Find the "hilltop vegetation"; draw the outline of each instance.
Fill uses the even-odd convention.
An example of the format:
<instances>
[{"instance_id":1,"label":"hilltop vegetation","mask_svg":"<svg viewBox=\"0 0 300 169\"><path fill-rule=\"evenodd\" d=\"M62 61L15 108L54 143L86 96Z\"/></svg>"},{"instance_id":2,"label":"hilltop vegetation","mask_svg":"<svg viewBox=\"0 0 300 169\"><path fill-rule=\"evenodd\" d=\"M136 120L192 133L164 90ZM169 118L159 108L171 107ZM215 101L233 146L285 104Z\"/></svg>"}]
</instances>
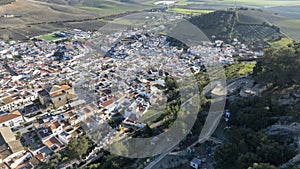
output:
<instances>
[{"instance_id":1,"label":"hilltop vegetation","mask_svg":"<svg viewBox=\"0 0 300 169\"><path fill-rule=\"evenodd\" d=\"M230 43L233 38L236 38L243 43L247 45L251 48L255 50L262 50L271 47L265 39L276 39L276 38L280 40L285 35L282 35L279 28L273 25L268 24L262 19L245 15L238 12L230 11L215 11L217 12L210 13L203 15L199 16L195 16L190 19L190 22L200 28L207 36L213 40L214 35L218 39L220 39L228 43Z\"/></svg>"},{"instance_id":2,"label":"hilltop vegetation","mask_svg":"<svg viewBox=\"0 0 300 169\"><path fill-rule=\"evenodd\" d=\"M206 14L204 15L192 17L190 20L190 22L198 27L210 38L213 36L217 36L218 39L221 39L227 41L228 37L230 36L231 30L233 26L235 18L235 13L232 11L214 11L216 12Z\"/></svg>"},{"instance_id":3,"label":"hilltop vegetation","mask_svg":"<svg viewBox=\"0 0 300 169\"><path fill-rule=\"evenodd\" d=\"M274 169L287 162L297 154L297 146L295 137L297 134L290 133L285 130L278 134L269 134L266 132L269 127L275 124L289 124L295 122L299 122L299 114L300 102L299 98L300 84L299 72L300 68L300 44L294 44L289 47L278 49L270 49L266 50L265 54L257 63L254 69L253 76L257 84L266 86L266 89L261 96L252 96L236 99L228 103L227 107L232 111L231 128L227 130L226 134L228 142L217 149L215 155L217 168L226 169L246 168L250 167L257 168L270 168ZM289 117L289 120L283 120L283 117Z\"/></svg>"}]
</instances>

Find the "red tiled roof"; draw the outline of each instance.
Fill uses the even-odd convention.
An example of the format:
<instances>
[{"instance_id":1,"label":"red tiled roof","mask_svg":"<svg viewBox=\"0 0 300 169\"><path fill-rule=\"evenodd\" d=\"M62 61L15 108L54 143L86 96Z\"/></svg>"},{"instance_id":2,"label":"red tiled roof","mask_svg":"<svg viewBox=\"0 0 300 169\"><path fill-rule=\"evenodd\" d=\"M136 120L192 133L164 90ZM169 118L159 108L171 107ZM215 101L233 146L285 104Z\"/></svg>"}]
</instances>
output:
<instances>
[{"instance_id":1,"label":"red tiled roof","mask_svg":"<svg viewBox=\"0 0 300 169\"><path fill-rule=\"evenodd\" d=\"M47 147L51 149L52 146L55 145L59 147L60 147L63 145L59 142L61 141L57 141L59 140L55 137L51 137L51 138L44 142L44 143Z\"/></svg>"},{"instance_id":2,"label":"red tiled roof","mask_svg":"<svg viewBox=\"0 0 300 169\"><path fill-rule=\"evenodd\" d=\"M18 117L22 116L20 112L17 110L13 112L5 115L0 116L0 123L2 123L13 119Z\"/></svg>"},{"instance_id":3,"label":"red tiled roof","mask_svg":"<svg viewBox=\"0 0 300 169\"><path fill-rule=\"evenodd\" d=\"M106 107L112 104L114 101L115 100L111 99L109 100L108 100L100 105L104 106L102 107Z\"/></svg>"}]
</instances>

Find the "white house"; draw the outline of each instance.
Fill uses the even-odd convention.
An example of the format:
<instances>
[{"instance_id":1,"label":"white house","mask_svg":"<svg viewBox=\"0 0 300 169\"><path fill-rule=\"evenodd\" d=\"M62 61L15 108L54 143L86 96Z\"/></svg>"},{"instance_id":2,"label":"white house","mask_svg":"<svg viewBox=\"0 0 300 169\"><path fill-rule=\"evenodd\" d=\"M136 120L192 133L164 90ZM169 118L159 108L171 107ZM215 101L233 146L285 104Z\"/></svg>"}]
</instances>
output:
<instances>
[{"instance_id":1,"label":"white house","mask_svg":"<svg viewBox=\"0 0 300 169\"><path fill-rule=\"evenodd\" d=\"M197 158L193 158L191 162L190 161L190 166L193 168L198 169L200 167L201 161L201 160Z\"/></svg>"},{"instance_id":2,"label":"white house","mask_svg":"<svg viewBox=\"0 0 300 169\"><path fill-rule=\"evenodd\" d=\"M6 114L0 116L0 126L6 126L10 127L19 126L21 122L24 122L23 118L21 114L18 110L16 110L10 113Z\"/></svg>"}]
</instances>

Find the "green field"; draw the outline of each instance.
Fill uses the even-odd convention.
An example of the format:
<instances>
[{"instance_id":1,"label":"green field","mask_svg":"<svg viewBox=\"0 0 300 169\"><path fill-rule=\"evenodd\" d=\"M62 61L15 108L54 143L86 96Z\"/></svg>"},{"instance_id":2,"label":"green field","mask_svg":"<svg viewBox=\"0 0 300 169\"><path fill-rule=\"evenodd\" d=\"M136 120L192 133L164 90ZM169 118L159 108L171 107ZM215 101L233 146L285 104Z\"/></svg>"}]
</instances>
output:
<instances>
[{"instance_id":1,"label":"green field","mask_svg":"<svg viewBox=\"0 0 300 169\"><path fill-rule=\"evenodd\" d=\"M196 10L192 9L176 8L172 8L167 11L169 12L173 12L181 14L196 14L209 13L214 11L212 10L200 10L194 9Z\"/></svg>"},{"instance_id":2,"label":"green field","mask_svg":"<svg viewBox=\"0 0 300 169\"><path fill-rule=\"evenodd\" d=\"M284 6L291 6L300 5L300 1L298 0L237 0L237 5L240 6L258 7L267 7ZM211 0L207 2L213 2L226 5L227 4L235 4L235 0L223 0L221 1Z\"/></svg>"},{"instance_id":3,"label":"green field","mask_svg":"<svg viewBox=\"0 0 300 169\"><path fill-rule=\"evenodd\" d=\"M205 2L190 1L186 0L177 0L176 2L176 6L184 6L192 4L205 4Z\"/></svg>"},{"instance_id":4,"label":"green field","mask_svg":"<svg viewBox=\"0 0 300 169\"><path fill-rule=\"evenodd\" d=\"M300 40L300 20L281 20L283 21L274 22L274 24L279 26L281 29L281 31L291 38L299 42Z\"/></svg>"},{"instance_id":5,"label":"green field","mask_svg":"<svg viewBox=\"0 0 300 169\"><path fill-rule=\"evenodd\" d=\"M226 78L230 78L231 79L239 77L243 75L251 74L253 71L254 66L255 68L256 63L254 62L241 62L243 63L238 63L227 66L225 69Z\"/></svg>"},{"instance_id":6,"label":"green field","mask_svg":"<svg viewBox=\"0 0 300 169\"><path fill-rule=\"evenodd\" d=\"M53 34L48 34L44 35L41 35L37 37L43 40L49 41L53 41L61 39L61 38L56 36Z\"/></svg>"},{"instance_id":7,"label":"green field","mask_svg":"<svg viewBox=\"0 0 300 169\"><path fill-rule=\"evenodd\" d=\"M266 7L284 6L291 6L300 5L300 1L298 0L258 0L260 1L254 0L237 0L237 5L240 6L259 7L263 7L268 8ZM193 0L195 1L187 0L177 0L176 3L177 6L184 6L194 4L208 4L213 5L211 4L220 5L233 5L235 4L235 0L211 0L199 1Z\"/></svg>"},{"instance_id":8,"label":"green field","mask_svg":"<svg viewBox=\"0 0 300 169\"><path fill-rule=\"evenodd\" d=\"M287 47L289 45L287 44L292 44L293 42L291 39L287 38L282 38L282 39L278 41L270 42L269 43L272 47L277 48Z\"/></svg>"},{"instance_id":9,"label":"green field","mask_svg":"<svg viewBox=\"0 0 300 169\"><path fill-rule=\"evenodd\" d=\"M244 24L262 24L262 23L267 21L263 18L261 18L251 15L251 13L242 11L238 11L237 14L237 19L239 23Z\"/></svg>"},{"instance_id":10,"label":"green field","mask_svg":"<svg viewBox=\"0 0 300 169\"><path fill-rule=\"evenodd\" d=\"M142 23L146 23L144 22L140 22L137 20L135 20L127 18L115 18L117 19L110 20L104 19L100 19L99 21L107 23L111 23L123 25L141 25Z\"/></svg>"}]
</instances>

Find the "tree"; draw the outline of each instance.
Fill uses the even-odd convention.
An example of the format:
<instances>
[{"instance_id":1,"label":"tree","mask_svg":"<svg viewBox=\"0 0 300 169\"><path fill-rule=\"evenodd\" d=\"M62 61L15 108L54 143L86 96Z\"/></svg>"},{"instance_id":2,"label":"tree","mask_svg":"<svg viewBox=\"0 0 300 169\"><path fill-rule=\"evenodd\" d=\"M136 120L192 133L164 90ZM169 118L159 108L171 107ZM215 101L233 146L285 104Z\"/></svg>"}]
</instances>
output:
<instances>
[{"instance_id":1,"label":"tree","mask_svg":"<svg viewBox=\"0 0 300 169\"><path fill-rule=\"evenodd\" d=\"M236 163L238 156L238 149L236 145L234 144L224 144L216 149L214 156L216 160L216 167L222 169L235 169Z\"/></svg>"},{"instance_id":2,"label":"tree","mask_svg":"<svg viewBox=\"0 0 300 169\"><path fill-rule=\"evenodd\" d=\"M261 161L270 163L277 166L278 165L288 162L295 154L295 153L293 150L286 146L280 145L279 143L275 142L270 142L272 143L264 144L263 144L257 148L257 154L261 160Z\"/></svg>"},{"instance_id":3,"label":"tree","mask_svg":"<svg viewBox=\"0 0 300 169\"><path fill-rule=\"evenodd\" d=\"M269 164L270 163L255 163L254 162L253 167L249 167L248 169L276 169L278 168L274 166Z\"/></svg>"},{"instance_id":4,"label":"tree","mask_svg":"<svg viewBox=\"0 0 300 169\"><path fill-rule=\"evenodd\" d=\"M79 137L81 138L76 138L72 139L66 148L66 155L71 159L75 159L80 160L83 154L85 154L87 151L89 146L88 141L86 137Z\"/></svg>"},{"instance_id":5,"label":"tree","mask_svg":"<svg viewBox=\"0 0 300 169\"><path fill-rule=\"evenodd\" d=\"M271 84L274 86L279 86L281 87L290 86L294 84L298 84L300 83L300 79L298 73L300 69L300 48L296 45L292 46L294 47L288 48L274 49L270 49L266 50L264 55L257 63L255 68L254 69L254 74L257 81L269 84Z\"/></svg>"},{"instance_id":6,"label":"tree","mask_svg":"<svg viewBox=\"0 0 300 169\"><path fill-rule=\"evenodd\" d=\"M95 163L97 164L92 164L88 166L88 169L99 169L100 167L100 163Z\"/></svg>"},{"instance_id":7,"label":"tree","mask_svg":"<svg viewBox=\"0 0 300 169\"><path fill-rule=\"evenodd\" d=\"M253 153L248 152L246 153L241 155L238 159L237 166L242 169L243 168L247 168L251 166L252 166L253 163L257 161L257 155L256 155Z\"/></svg>"}]
</instances>

